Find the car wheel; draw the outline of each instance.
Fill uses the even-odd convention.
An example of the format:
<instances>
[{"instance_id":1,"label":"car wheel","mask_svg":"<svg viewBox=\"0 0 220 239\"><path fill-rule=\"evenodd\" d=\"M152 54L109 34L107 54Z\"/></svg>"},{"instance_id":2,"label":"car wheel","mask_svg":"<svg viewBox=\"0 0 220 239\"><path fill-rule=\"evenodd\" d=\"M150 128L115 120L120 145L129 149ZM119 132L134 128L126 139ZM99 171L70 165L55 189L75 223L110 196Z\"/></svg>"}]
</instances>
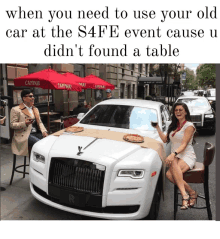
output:
<instances>
[{"instance_id":1,"label":"car wheel","mask_svg":"<svg viewBox=\"0 0 220 239\"><path fill-rule=\"evenodd\" d=\"M150 212L149 213L147 217L143 219L152 220L156 220L158 216L159 212L160 202L161 198L162 186L162 171L161 171L155 190L152 203L151 206Z\"/></svg>"}]
</instances>

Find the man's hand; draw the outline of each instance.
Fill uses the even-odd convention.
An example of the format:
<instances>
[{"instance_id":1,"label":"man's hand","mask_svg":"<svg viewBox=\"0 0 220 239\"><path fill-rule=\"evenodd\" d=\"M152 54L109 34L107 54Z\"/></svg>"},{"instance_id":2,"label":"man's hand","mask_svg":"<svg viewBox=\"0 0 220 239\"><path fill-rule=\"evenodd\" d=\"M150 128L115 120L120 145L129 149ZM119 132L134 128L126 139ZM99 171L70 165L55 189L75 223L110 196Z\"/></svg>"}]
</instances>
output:
<instances>
[{"instance_id":1,"label":"man's hand","mask_svg":"<svg viewBox=\"0 0 220 239\"><path fill-rule=\"evenodd\" d=\"M33 123L33 119L29 118L28 117L25 121L25 123L27 126Z\"/></svg>"},{"instance_id":2,"label":"man's hand","mask_svg":"<svg viewBox=\"0 0 220 239\"><path fill-rule=\"evenodd\" d=\"M5 123L4 122L6 118L6 115L4 118L0 119L0 123L1 125Z\"/></svg>"},{"instance_id":3,"label":"man's hand","mask_svg":"<svg viewBox=\"0 0 220 239\"><path fill-rule=\"evenodd\" d=\"M42 133L43 137L47 137L48 135L48 133L46 131Z\"/></svg>"}]
</instances>

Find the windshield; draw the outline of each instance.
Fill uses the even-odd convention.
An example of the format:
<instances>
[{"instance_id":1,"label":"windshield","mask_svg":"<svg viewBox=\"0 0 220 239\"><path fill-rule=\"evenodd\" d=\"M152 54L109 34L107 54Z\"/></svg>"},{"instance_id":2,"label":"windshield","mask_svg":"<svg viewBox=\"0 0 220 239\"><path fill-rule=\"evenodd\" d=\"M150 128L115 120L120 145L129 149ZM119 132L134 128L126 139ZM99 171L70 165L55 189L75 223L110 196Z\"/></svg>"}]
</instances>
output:
<instances>
[{"instance_id":1,"label":"windshield","mask_svg":"<svg viewBox=\"0 0 220 239\"><path fill-rule=\"evenodd\" d=\"M205 107L209 106L208 101L204 98L201 97L201 99L195 98L188 98L180 99L179 98L178 103L184 103L189 107L202 107L206 106Z\"/></svg>"},{"instance_id":2,"label":"windshield","mask_svg":"<svg viewBox=\"0 0 220 239\"><path fill-rule=\"evenodd\" d=\"M193 96L194 94L194 92L183 92L183 94L181 95L188 96Z\"/></svg>"},{"instance_id":3,"label":"windshield","mask_svg":"<svg viewBox=\"0 0 220 239\"><path fill-rule=\"evenodd\" d=\"M207 95L209 98L210 96L215 97L216 95L216 90L214 89L212 90L208 90Z\"/></svg>"},{"instance_id":4,"label":"windshield","mask_svg":"<svg viewBox=\"0 0 220 239\"><path fill-rule=\"evenodd\" d=\"M95 107L86 115L86 117L82 119L80 123L85 124L103 126L121 128L129 129L148 130L152 131L156 130L151 126L151 121L158 121L157 115L157 111L153 109L130 106L118 105L99 105Z\"/></svg>"},{"instance_id":5,"label":"windshield","mask_svg":"<svg viewBox=\"0 0 220 239\"><path fill-rule=\"evenodd\" d=\"M204 91L198 91L197 94L199 96L203 96L204 95Z\"/></svg>"}]
</instances>

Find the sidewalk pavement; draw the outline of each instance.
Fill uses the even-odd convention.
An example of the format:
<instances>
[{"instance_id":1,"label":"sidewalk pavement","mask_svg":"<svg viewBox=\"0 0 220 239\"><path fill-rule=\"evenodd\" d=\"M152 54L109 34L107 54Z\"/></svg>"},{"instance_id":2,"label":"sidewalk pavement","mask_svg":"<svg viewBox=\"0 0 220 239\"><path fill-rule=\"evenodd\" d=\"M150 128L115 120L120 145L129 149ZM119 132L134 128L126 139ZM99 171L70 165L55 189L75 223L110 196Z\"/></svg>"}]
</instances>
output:
<instances>
[{"instance_id":1,"label":"sidewalk pavement","mask_svg":"<svg viewBox=\"0 0 220 239\"><path fill-rule=\"evenodd\" d=\"M24 204L28 201L32 199L33 197L31 194L29 186L29 175L26 174L24 179L22 174L14 172L14 178L12 184L13 185L9 185L12 172L13 159L13 155L11 149L11 144L1 144L0 146L1 170L1 187L3 187L7 190L1 192L1 220L6 220L10 219L10 215L13 214L13 218L20 219L22 219L21 216L16 217L15 215L17 210ZM22 165L24 161L23 162L24 158L23 156L17 156L16 166L18 165ZM26 172L28 172L29 168L30 167L26 167ZM27 163L29 163L29 159L27 156ZM22 171L22 168L18 169Z\"/></svg>"}]
</instances>

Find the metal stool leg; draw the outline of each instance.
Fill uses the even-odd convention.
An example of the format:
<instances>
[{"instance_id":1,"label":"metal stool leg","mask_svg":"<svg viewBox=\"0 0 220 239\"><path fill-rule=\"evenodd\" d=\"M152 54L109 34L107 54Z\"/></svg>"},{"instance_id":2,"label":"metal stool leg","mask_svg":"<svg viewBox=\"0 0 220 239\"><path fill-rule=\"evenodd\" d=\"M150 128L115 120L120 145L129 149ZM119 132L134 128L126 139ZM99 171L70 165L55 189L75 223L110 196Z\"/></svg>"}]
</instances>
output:
<instances>
[{"instance_id":1,"label":"metal stool leg","mask_svg":"<svg viewBox=\"0 0 220 239\"><path fill-rule=\"evenodd\" d=\"M23 178L25 178L26 166L26 156L24 156L24 165L23 174Z\"/></svg>"},{"instance_id":2,"label":"metal stool leg","mask_svg":"<svg viewBox=\"0 0 220 239\"><path fill-rule=\"evenodd\" d=\"M29 147L28 148L29 160L29 165L30 163L30 159L31 149L33 148Z\"/></svg>"},{"instance_id":3,"label":"metal stool leg","mask_svg":"<svg viewBox=\"0 0 220 239\"><path fill-rule=\"evenodd\" d=\"M10 183L11 186L13 180L15 168L16 166L16 156L17 155L13 154L13 162L12 173Z\"/></svg>"},{"instance_id":4,"label":"metal stool leg","mask_svg":"<svg viewBox=\"0 0 220 239\"><path fill-rule=\"evenodd\" d=\"M178 189L177 185L174 185L174 220L176 220L176 215L178 208Z\"/></svg>"},{"instance_id":5,"label":"metal stool leg","mask_svg":"<svg viewBox=\"0 0 220 239\"><path fill-rule=\"evenodd\" d=\"M208 177L208 169L204 169L207 170L205 176L206 174L205 178L204 187L205 196L207 211L209 220L212 220L212 216L210 204L209 192Z\"/></svg>"}]
</instances>

